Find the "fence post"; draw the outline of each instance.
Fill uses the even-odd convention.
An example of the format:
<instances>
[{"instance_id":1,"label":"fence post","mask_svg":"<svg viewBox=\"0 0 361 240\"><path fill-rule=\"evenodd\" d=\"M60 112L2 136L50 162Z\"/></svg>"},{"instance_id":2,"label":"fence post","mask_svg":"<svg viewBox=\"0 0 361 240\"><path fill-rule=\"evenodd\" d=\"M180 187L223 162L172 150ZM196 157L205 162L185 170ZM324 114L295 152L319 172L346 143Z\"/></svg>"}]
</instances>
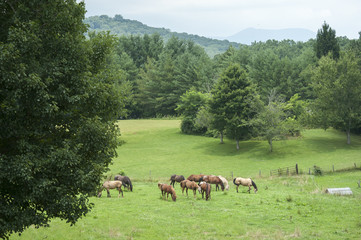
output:
<instances>
[{"instance_id":1,"label":"fence post","mask_svg":"<svg viewBox=\"0 0 361 240\"><path fill-rule=\"evenodd\" d=\"M149 177L151 180L151 170L149 170Z\"/></svg>"},{"instance_id":2,"label":"fence post","mask_svg":"<svg viewBox=\"0 0 361 240\"><path fill-rule=\"evenodd\" d=\"M309 175L311 175L311 172L309 167Z\"/></svg>"},{"instance_id":3,"label":"fence post","mask_svg":"<svg viewBox=\"0 0 361 240\"><path fill-rule=\"evenodd\" d=\"M298 164L296 162L296 168L295 166L297 176L298 174Z\"/></svg>"},{"instance_id":4,"label":"fence post","mask_svg":"<svg viewBox=\"0 0 361 240\"><path fill-rule=\"evenodd\" d=\"M356 167L356 163L354 163L355 169Z\"/></svg>"},{"instance_id":5,"label":"fence post","mask_svg":"<svg viewBox=\"0 0 361 240\"><path fill-rule=\"evenodd\" d=\"M272 176L272 170L270 170L270 176Z\"/></svg>"}]
</instances>

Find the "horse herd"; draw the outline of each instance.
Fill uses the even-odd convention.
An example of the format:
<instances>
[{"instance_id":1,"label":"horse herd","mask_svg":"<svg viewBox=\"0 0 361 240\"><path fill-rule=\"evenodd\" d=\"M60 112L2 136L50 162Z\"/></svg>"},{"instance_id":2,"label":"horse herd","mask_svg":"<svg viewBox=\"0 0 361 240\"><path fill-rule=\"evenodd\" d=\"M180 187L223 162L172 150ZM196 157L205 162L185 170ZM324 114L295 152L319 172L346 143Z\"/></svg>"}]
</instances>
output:
<instances>
[{"instance_id":1,"label":"horse herd","mask_svg":"<svg viewBox=\"0 0 361 240\"><path fill-rule=\"evenodd\" d=\"M170 184L158 183L158 188L160 189L163 200L170 195L175 202L177 197L174 188L175 181L179 183L182 190L182 195L184 195L184 189L188 197L188 189L192 190L195 198L197 189L201 195L203 200L205 193L206 201L210 199L211 189L211 184L216 184L216 191L218 190L220 185L222 192L224 189L229 190L228 182L225 177L220 176L210 175L205 175L201 174L199 175L190 175L186 180L183 175L172 175L170 178ZM102 186L98 193L98 197L101 197L103 189L107 189L107 196L110 197L109 189L116 189L119 191L118 198L119 198L121 192L123 198L123 192L121 188L123 185L123 188L128 188L128 190L133 191L133 186L130 179L126 176L117 175L114 177L114 181L105 181ZM237 186L237 194L238 192L238 186L246 186L249 188L248 190L249 194L252 188L254 188L255 194L258 190L257 186L251 178L244 178L238 177L233 179L233 183Z\"/></svg>"}]
</instances>

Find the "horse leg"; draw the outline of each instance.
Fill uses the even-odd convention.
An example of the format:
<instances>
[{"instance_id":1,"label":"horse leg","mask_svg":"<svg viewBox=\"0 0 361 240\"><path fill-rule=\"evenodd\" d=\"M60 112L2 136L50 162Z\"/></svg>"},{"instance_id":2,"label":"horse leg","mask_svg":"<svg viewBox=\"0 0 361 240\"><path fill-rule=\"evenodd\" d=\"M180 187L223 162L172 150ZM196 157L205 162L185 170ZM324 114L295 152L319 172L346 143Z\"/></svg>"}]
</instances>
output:
<instances>
[{"instance_id":1,"label":"horse leg","mask_svg":"<svg viewBox=\"0 0 361 240\"><path fill-rule=\"evenodd\" d=\"M123 197L123 192L120 186L119 190L118 199L119 197L120 191L122 195L122 199L124 196Z\"/></svg>"},{"instance_id":2,"label":"horse leg","mask_svg":"<svg viewBox=\"0 0 361 240\"><path fill-rule=\"evenodd\" d=\"M186 193L188 197L188 188L186 188Z\"/></svg>"},{"instance_id":3,"label":"horse leg","mask_svg":"<svg viewBox=\"0 0 361 240\"><path fill-rule=\"evenodd\" d=\"M251 186L250 185L248 186L249 188L248 192L250 193L251 189Z\"/></svg>"},{"instance_id":4,"label":"horse leg","mask_svg":"<svg viewBox=\"0 0 361 240\"><path fill-rule=\"evenodd\" d=\"M193 189L194 197L195 199L196 197L196 189Z\"/></svg>"},{"instance_id":5,"label":"horse leg","mask_svg":"<svg viewBox=\"0 0 361 240\"><path fill-rule=\"evenodd\" d=\"M236 190L237 188L237 194L238 192L239 184L238 186L237 184Z\"/></svg>"}]
</instances>

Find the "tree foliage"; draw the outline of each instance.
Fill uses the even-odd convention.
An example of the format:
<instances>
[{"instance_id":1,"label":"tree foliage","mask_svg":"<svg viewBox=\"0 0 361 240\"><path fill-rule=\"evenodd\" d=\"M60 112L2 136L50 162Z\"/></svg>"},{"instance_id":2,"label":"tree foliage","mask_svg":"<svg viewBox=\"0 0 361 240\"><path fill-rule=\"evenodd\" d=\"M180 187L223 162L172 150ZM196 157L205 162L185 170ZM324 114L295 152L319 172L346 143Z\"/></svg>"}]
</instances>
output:
<instances>
[{"instance_id":1,"label":"tree foliage","mask_svg":"<svg viewBox=\"0 0 361 240\"><path fill-rule=\"evenodd\" d=\"M329 54L330 52L334 59L338 59L340 55L340 47L338 42L336 38L336 33L325 21L321 29L318 30L316 39L315 48L316 55L319 59L320 58Z\"/></svg>"},{"instance_id":2,"label":"tree foliage","mask_svg":"<svg viewBox=\"0 0 361 240\"><path fill-rule=\"evenodd\" d=\"M90 210L92 206L88 199L98 187L103 174L116 154L115 149L118 145L117 137L119 133L113 121L122 114L126 94L115 87L115 80L121 76L106 70L101 66L105 63L113 40L109 35L94 35L89 43L85 38L86 27L83 21L85 12L84 3L73 0L65 1L60 0L42 1L29 0L27 1L2 1L0 5L8 20L1 23L0 50L0 172L0 237L4 238L15 232L21 232L31 225L46 227L51 218L57 217L73 224Z\"/></svg>"}]
</instances>

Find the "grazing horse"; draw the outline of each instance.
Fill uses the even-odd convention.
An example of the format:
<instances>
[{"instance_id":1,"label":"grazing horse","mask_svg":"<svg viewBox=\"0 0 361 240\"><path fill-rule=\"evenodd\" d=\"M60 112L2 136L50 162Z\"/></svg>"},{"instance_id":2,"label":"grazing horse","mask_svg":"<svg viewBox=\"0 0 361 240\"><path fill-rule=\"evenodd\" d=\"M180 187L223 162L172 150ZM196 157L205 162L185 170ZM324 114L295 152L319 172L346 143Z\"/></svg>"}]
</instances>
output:
<instances>
[{"instance_id":1,"label":"grazing horse","mask_svg":"<svg viewBox=\"0 0 361 240\"><path fill-rule=\"evenodd\" d=\"M200 182L199 185L198 191L202 194L202 200L204 197L204 193L206 193L206 200L207 202L210 197L211 189L211 185L208 183L204 182Z\"/></svg>"},{"instance_id":2,"label":"grazing horse","mask_svg":"<svg viewBox=\"0 0 361 240\"><path fill-rule=\"evenodd\" d=\"M219 175L218 177L220 178L224 185L226 190L228 191L229 189L229 185L227 179Z\"/></svg>"},{"instance_id":3,"label":"grazing horse","mask_svg":"<svg viewBox=\"0 0 361 240\"><path fill-rule=\"evenodd\" d=\"M244 178L238 177L233 179L233 183L237 186L237 192L238 194L238 189L239 185L246 186L250 187L249 188L248 192L250 193L251 188L253 185L254 189L254 192L257 193L258 189L254 181L250 178Z\"/></svg>"},{"instance_id":4,"label":"grazing horse","mask_svg":"<svg viewBox=\"0 0 361 240\"><path fill-rule=\"evenodd\" d=\"M184 193L184 189L186 189L186 193L188 197L188 189L189 189L193 190L194 196L195 198L196 196L196 191L198 188L199 187L197 183L193 181L188 180L185 180L181 181L180 185L182 189L182 196Z\"/></svg>"},{"instance_id":5,"label":"grazing horse","mask_svg":"<svg viewBox=\"0 0 361 240\"><path fill-rule=\"evenodd\" d=\"M174 187L175 182L179 182L179 183L184 180L185 180L184 176L182 175L172 175L170 179L171 183L170 181L170 185L174 185L172 186Z\"/></svg>"},{"instance_id":6,"label":"grazing horse","mask_svg":"<svg viewBox=\"0 0 361 240\"><path fill-rule=\"evenodd\" d=\"M161 191L162 196L163 200L165 198L165 194L167 194L167 201L168 199L169 194L171 194L172 200L175 201L176 201L176 193L173 187L170 185L159 183L158 182L158 187Z\"/></svg>"},{"instance_id":7,"label":"grazing horse","mask_svg":"<svg viewBox=\"0 0 361 240\"><path fill-rule=\"evenodd\" d=\"M216 184L216 192L219 187L218 184L221 185L221 190L224 191L224 185L221 179L218 177L214 175L206 175L202 177L201 177L199 181L199 182L203 181L211 184Z\"/></svg>"},{"instance_id":8,"label":"grazing horse","mask_svg":"<svg viewBox=\"0 0 361 240\"><path fill-rule=\"evenodd\" d=\"M194 174L190 175L187 179L188 180L198 182L200 182L200 178L206 175L201 174L197 175L192 175Z\"/></svg>"},{"instance_id":9,"label":"grazing horse","mask_svg":"<svg viewBox=\"0 0 361 240\"><path fill-rule=\"evenodd\" d=\"M114 180L122 181L123 185L123 186L128 188L128 190L132 191L133 189L132 183L128 176L126 176L116 175L114 178Z\"/></svg>"},{"instance_id":10,"label":"grazing horse","mask_svg":"<svg viewBox=\"0 0 361 240\"><path fill-rule=\"evenodd\" d=\"M105 181L102 186L98 194L99 199L100 198L102 194L102 192L105 188L107 191L107 197L111 197L110 194L109 189L117 189L119 192L118 197L118 199L121 192L123 198L123 193L122 189L121 191L122 183L121 181Z\"/></svg>"}]
</instances>

